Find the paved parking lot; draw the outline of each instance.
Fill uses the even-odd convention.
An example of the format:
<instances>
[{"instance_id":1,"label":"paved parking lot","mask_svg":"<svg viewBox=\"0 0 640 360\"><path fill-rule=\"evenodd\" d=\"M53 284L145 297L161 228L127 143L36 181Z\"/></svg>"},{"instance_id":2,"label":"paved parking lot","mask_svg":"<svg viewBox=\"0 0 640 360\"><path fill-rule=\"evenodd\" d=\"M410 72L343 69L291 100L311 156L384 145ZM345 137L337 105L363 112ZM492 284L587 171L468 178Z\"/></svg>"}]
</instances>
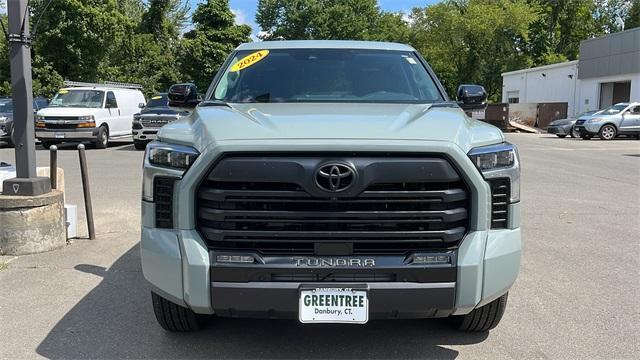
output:
<instances>
[{"instance_id":1,"label":"paved parking lot","mask_svg":"<svg viewBox=\"0 0 640 360\"><path fill-rule=\"evenodd\" d=\"M561 139L548 135L508 134L509 139L519 145L523 166L522 199L524 254L520 277L511 292L506 314L498 328L487 334L465 334L450 330L444 322L435 320L373 321L364 326L326 325L303 326L294 321L216 319L206 331L193 334L168 334L155 323L151 307L149 290L141 275L138 251L140 182L142 154L128 144L115 144L107 150L89 150L88 157L98 240L79 239L63 250L15 259L0 257L0 358L120 358L445 358L640 358L640 145L640 141L624 139L613 141ZM65 170L68 203L79 204L79 215L83 213L77 155L72 146L60 151L59 163ZM13 162L13 149L0 149L0 161ZM48 153L40 149L37 162L47 165ZM86 229L81 225L80 234L86 237Z\"/></svg>"}]
</instances>

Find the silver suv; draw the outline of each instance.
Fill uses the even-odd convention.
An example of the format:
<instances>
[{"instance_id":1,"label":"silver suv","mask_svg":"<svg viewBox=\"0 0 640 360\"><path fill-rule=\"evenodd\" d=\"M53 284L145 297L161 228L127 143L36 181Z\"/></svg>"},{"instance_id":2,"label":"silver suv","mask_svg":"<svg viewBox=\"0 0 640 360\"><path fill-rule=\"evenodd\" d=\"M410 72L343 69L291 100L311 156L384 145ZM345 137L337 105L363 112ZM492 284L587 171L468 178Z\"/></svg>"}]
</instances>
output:
<instances>
[{"instance_id":1,"label":"silver suv","mask_svg":"<svg viewBox=\"0 0 640 360\"><path fill-rule=\"evenodd\" d=\"M583 116L578 119L575 124L575 129L579 132L582 139L590 139L597 134L603 140L611 140L620 135L624 135L640 137L640 102L633 102L631 103L619 103L589 116Z\"/></svg>"}]
</instances>

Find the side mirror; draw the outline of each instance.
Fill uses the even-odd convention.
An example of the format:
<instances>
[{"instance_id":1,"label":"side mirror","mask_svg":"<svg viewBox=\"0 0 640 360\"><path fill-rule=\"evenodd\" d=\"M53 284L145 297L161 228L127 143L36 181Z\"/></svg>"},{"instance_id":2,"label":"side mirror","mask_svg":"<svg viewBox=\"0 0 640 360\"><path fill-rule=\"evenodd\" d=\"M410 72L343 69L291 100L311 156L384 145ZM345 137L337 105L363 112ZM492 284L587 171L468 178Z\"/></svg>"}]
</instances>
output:
<instances>
[{"instance_id":1,"label":"side mirror","mask_svg":"<svg viewBox=\"0 0 640 360\"><path fill-rule=\"evenodd\" d=\"M141 109L145 107L145 103L142 103L142 102L138 104L138 107Z\"/></svg>"},{"instance_id":2,"label":"side mirror","mask_svg":"<svg viewBox=\"0 0 640 360\"><path fill-rule=\"evenodd\" d=\"M465 111L480 110L484 110L486 107L487 93L483 86L477 85L459 85L456 96L456 100L459 106Z\"/></svg>"},{"instance_id":3,"label":"side mirror","mask_svg":"<svg viewBox=\"0 0 640 360\"><path fill-rule=\"evenodd\" d=\"M169 107L185 108L190 109L194 108L199 104L200 100L198 96L197 89L196 85L192 83L183 83L181 84L175 84L170 87L168 93L168 103Z\"/></svg>"},{"instance_id":4,"label":"side mirror","mask_svg":"<svg viewBox=\"0 0 640 360\"><path fill-rule=\"evenodd\" d=\"M113 108L117 108L117 104L112 101L108 100L107 100L105 104L105 108L109 109Z\"/></svg>"}]
</instances>

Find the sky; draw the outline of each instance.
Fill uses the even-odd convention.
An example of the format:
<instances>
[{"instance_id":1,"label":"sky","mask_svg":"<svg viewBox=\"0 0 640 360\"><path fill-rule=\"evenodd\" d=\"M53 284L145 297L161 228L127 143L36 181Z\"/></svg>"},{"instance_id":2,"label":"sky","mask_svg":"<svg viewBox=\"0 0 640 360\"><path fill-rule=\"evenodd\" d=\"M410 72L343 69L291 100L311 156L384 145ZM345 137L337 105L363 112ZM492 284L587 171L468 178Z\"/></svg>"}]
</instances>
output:
<instances>
[{"instance_id":1,"label":"sky","mask_svg":"<svg viewBox=\"0 0 640 360\"><path fill-rule=\"evenodd\" d=\"M241 24L246 24L252 27L252 37L255 41L257 39L257 35L260 31L259 27L255 22L255 16L258 0L230 0L230 7L236 18L236 23ZM413 7L421 7L438 2L440 0L378 0L378 4L384 11L409 13ZM200 1L198 0L190 0L192 11Z\"/></svg>"}]
</instances>

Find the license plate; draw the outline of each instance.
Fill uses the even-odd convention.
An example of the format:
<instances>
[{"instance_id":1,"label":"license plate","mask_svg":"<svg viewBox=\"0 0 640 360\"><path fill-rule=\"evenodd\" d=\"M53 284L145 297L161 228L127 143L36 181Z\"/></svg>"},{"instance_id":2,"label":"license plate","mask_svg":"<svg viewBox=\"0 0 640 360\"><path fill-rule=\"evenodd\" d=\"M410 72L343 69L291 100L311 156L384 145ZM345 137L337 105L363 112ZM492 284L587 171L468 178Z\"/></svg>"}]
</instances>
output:
<instances>
[{"instance_id":1,"label":"license plate","mask_svg":"<svg viewBox=\"0 0 640 360\"><path fill-rule=\"evenodd\" d=\"M348 288L318 288L304 289L300 291L299 312L299 320L303 323L350 323L363 324L368 321L368 299L366 290Z\"/></svg>"},{"instance_id":2,"label":"license plate","mask_svg":"<svg viewBox=\"0 0 640 360\"><path fill-rule=\"evenodd\" d=\"M61 138L65 138L65 134L63 133L56 133L54 134L55 138L59 139Z\"/></svg>"}]
</instances>

